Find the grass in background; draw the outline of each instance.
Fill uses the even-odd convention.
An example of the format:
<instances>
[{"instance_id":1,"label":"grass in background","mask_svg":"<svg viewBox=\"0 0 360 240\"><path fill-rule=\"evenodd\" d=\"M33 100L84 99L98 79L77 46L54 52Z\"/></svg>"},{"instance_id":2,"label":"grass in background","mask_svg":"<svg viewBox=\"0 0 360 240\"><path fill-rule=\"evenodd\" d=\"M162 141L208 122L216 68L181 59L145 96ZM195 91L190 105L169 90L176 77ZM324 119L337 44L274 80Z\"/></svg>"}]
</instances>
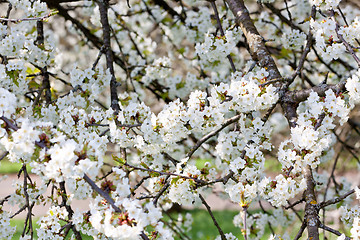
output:
<instances>
[{"instance_id":1,"label":"grass in background","mask_svg":"<svg viewBox=\"0 0 360 240\"><path fill-rule=\"evenodd\" d=\"M190 239L197 239L202 240L213 239L220 234L219 233L207 211L203 210L193 210L189 211L192 215L194 220L192 226L190 233ZM214 216L219 225L225 234L231 232L236 236L241 236L241 232L240 228L235 227L232 222L235 215L239 213L238 211L233 211L226 210L222 211L213 211Z\"/></svg>"},{"instance_id":2,"label":"grass in background","mask_svg":"<svg viewBox=\"0 0 360 240\"><path fill-rule=\"evenodd\" d=\"M12 219L10 220L10 224L12 227L16 226L16 230L15 234L14 234L12 239L20 239L21 236L23 231L24 225L24 221L26 220L16 219ZM36 234L36 230L39 226L36 222L39 220L37 219L32 221L34 233L34 236L38 236ZM37 238L38 237L34 238L37 239Z\"/></svg>"},{"instance_id":3,"label":"grass in background","mask_svg":"<svg viewBox=\"0 0 360 240\"><path fill-rule=\"evenodd\" d=\"M193 210L187 210L180 213L184 216L188 212L192 214L194 220L192 225L192 229L188 233L188 237L193 240L213 240L219 235L218 231L213 222L210 216L206 210L198 209ZM239 214L239 211L223 210L225 211L213 211L213 214L216 220L225 234L230 232L234 234L239 240L245 240L242 234L240 228L234 226L233 219L235 215ZM281 237L285 232L289 235L291 240L295 237L301 227L301 222L297 220L287 228L280 226L276 228L273 227L275 232ZM264 234L261 238L261 240L268 240L272 233L268 225L266 225ZM337 240L338 236L328 232L326 232L326 240ZM301 238L299 239L307 239L307 230L305 229ZM323 236L323 231L319 228L320 239L324 239ZM252 214L262 211L261 210L250 211L251 215ZM178 215L176 213L171 215L176 220ZM248 236L248 239L253 239L254 236ZM175 240L179 240L178 236ZM349 236L348 232L345 233Z\"/></svg>"},{"instance_id":4,"label":"grass in background","mask_svg":"<svg viewBox=\"0 0 360 240\"><path fill-rule=\"evenodd\" d=\"M12 226L16 226L16 231L12 239L16 240L21 238L21 237L23 230L24 224L24 220L17 219L13 219L10 221L10 225ZM34 219L33 221L34 239L38 239L37 234L37 228L39 228L39 226L36 222L40 219ZM93 237L92 237L85 235L82 234L82 239L85 240L93 240ZM70 229L70 234L65 238L66 240L71 239L72 232Z\"/></svg>"},{"instance_id":5,"label":"grass in background","mask_svg":"<svg viewBox=\"0 0 360 240\"><path fill-rule=\"evenodd\" d=\"M22 163L13 163L6 159L3 159L0 163L0 174L17 174L22 167Z\"/></svg>"},{"instance_id":6,"label":"grass in background","mask_svg":"<svg viewBox=\"0 0 360 240\"><path fill-rule=\"evenodd\" d=\"M194 221L193 220L192 229L186 235L192 240L213 240L219 235L218 231L213 222L210 216L206 210L198 209L192 210L184 210L180 212L184 217L186 213L191 213ZM233 217L239 213L238 211L223 210L225 211L213 211L214 216L220 226L225 234L231 232L240 240L244 239L241 233L240 228L235 227L233 223ZM298 220L295 224L291 225L291 229L281 229L281 227L274 229L276 233L280 234L280 236L287 231L289 233L290 239L294 238L300 228L301 224ZM12 219L10 222L12 226L16 226L17 230L12 239L20 239L23 230L24 224L24 220ZM265 228L265 234L260 238L266 240L271 236L271 232L267 224ZM38 239L36 233L36 229L40 226L36 223L38 219L33 220L34 232L34 239ZM336 240L337 236L330 233L326 233L327 239L330 240ZM94 238L86 235L82 235L83 240L91 240ZM179 213L170 213L171 217L176 220ZM302 239L306 239L307 235L306 229L301 238ZM166 221L170 219L164 213L164 220ZM320 239L323 239L322 235L322 230L320 230ZM65 239L67 240L71 238L71 234ZM178 240L181 238L177 237L174 239ZM254 213L259 211L250 211ZM349 233L346 234L349 236Z\"/></svg>"}]
</instances>

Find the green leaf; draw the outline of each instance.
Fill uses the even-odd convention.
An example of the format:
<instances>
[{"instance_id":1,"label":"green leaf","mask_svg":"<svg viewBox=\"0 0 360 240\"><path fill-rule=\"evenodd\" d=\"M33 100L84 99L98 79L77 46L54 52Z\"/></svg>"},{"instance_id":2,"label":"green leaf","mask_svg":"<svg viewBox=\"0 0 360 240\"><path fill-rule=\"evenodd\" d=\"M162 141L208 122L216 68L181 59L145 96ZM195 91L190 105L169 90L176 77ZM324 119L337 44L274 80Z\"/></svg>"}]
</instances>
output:
<instances>
[{"instance_id":1,"label":"green leaf","mask_svg":"<svg viewBox=\"0 0 360 240\"><path fill-rule=\"evenodd\" d=\"M156 172L150 172L150 174L148 174L152 177L157 177L161 176L161 174Z\"/></svg>"},{"instance_id":2,"label":"green leaf","mask_svg":"<svg viewBox=\"0 0 360 240\"><path fill-rule=\"evenodd\" d=\"M113 160L119 163L121 167L122 166L126 164L126 160L123 158L122 158L112 155Z\"/></svg>"},{"instance_id":3,"label":"green leaf","mask_svg":"<svg viewBox=\"0 0 360 240\"><path fill-rule=\"evenodd\" d=\"M183 54L185 52L185 48L184 47L176 50L181 54Z\"/></svg>"}]
</instances>

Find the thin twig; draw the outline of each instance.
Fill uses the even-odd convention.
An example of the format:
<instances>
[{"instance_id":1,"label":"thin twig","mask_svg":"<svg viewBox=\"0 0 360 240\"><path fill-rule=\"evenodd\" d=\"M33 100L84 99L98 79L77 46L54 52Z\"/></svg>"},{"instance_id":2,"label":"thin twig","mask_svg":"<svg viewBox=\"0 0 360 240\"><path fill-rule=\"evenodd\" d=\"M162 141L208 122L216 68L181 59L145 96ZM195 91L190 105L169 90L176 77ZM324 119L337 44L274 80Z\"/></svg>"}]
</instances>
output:
<instances>
[{"instance_id":1,"label":"thin twig","mask_svg":"<svg viewBox=\"0 0 360 240\"><path fill-rule=\"evenodd\" d=\"M108 2L104 0L97 0L98 3L103 33L103 39L106 57L106 65L109 70L111 75L110 86L110 90L111 106L113 110L114 110L116 114L120 109L118 96L117 91L117 86L120 86L119 85L116 80L114 68L113 63L114 61L113 52L111 48L110 29L110 27L108 19Z\"/></svg>"},{"instance_id":2,"label":"thin twig","mask_svg":"<svg viewBox=\"0 0 360 240\"><path fill-rule=\"evenodd\" d=\"M319 227L338 236L339 236L343 235L338 231L329 227L324 225L325 224L320 223ZM351 240L351 238L346 236L345 239L346 240Z\"/></svg>"},{"instance_id":3,"label":"thin twig","mask_svg":"<svg viewBox=\"0 0 360 240\"><path fill-rule=\"evenodd\" d=\"M243 114L239 114L227 120L222 124L220 128L209 133L200 139L191 150L187 153L187 157L190 159L191 157L198 148L205 142L209 139L214 136L226 127L231 124L239 120L242 115Z\"/></svg>"},{"instance_id":4,"label":"thin twig","mask_svg":"<svg viewBox=\"0 0 360 240\"><path fill-rule=\"evenodd\" d=\"M171 183L167 182L170 177L171 176L167 176L165 179L166 184L163 186L155 197L153 201L154 206L156 206L159 199L165 191L169 188L170 184Z\"/></svg>"},{"instance_id":5,"label":"thin twig","mask_svg":"<svg viewBox=\"0 0 360 240\"><path fill-rule=\"evenodd\" d=\"M25 205L27 209L27 214L23 231L22 236L23 237L25 236L27 224L28 226L28 231L26 232L30 232L30 234L31 240L33 239L33 234L34 234L32 222L32 209L34 205L34 203L32 204L30 204L30 195L29 197L27 186L28 188L28 183L27 181L29 177L27 172L26 165L27 164L23 164L22 171L24 175L23 188L24 193L25 197Z\"/></svg>"},{"instance_id":6,"label":"thin twig","mask_svg":"<svg viewBox=\"0 0 360 240\"><path fill-rule=\"evenodd\" d=\"M356 55L354 51L347 41L343 38L342 34L339 33L339 25L335 18L335 13L333 9L331 10L330 11L331 15L331 19L335 22L335 29L337 36L342 42L346 48L347 50L352 56L356 62L359 67L360 67L360 60L357 55Z\"/></svg>"},{"instance_id":7,"label":"thin twig","mask_svg":"<svg viewBox=\"0 0 360 240\"><path fill-rule=\"evenodd\" d=\"M69 221L71 221L73 216L74 212L71 207L71 206L67 204L68 199L65 186L65 181L63 181L59 183L61 193L60 191L60 193L62 200L61 206L64 206L68 213L68 217ZM82 238L80 232L76 230L77 229L72 227L75 226L71 223L70 222L69 228L68 226L64 232L64 236L66 237L70 230L71 229L73 230L76 240L81 240Z\"/></svg>"},{"instance_id":8,"label":"thin twig","mask_svg":"<svg viewBox=\"0 0 360 240\"><path fill-rule=\"evenodd\" d=\"M244 226L243 235L245 240L249 239L247 237L247 207L245 206L242 208L243 212L243 222Z\"/></svg>"},{"instance_id":9,"label":"thin twig","mask_svg":"<svg viewBox=\"0 0 360 240\"><path fill-rule=\"evenodd\" d=\"M297 201L293 203L288 205L289 206L284 207L286 210L290 208L294 207L299 204L305 201L305 199L303 198L299 200L297 200Z\"/></svg>"},{"instance_id":10,"label":"thin twig","mask_svg":"<svg viewBox=\"0 0 360 240\"><path fill-rule=\"evenodd\" d=\"M9 22L18 23L26 21L43 21L52 16L57 13L55 12L51 12L46 15L39 17L22 18L18 19L14 19L4 18L0 17L0 21Z\"/></svg>"},{"instance_id":11,"label":"thin twig","mask_svg":"<svg viewBox=\"0 0 360 240\"><path fill-rule=\"evenodd\" d=\"M0 161L4 159L9 153L9 151L7 151L3 152L3 153L0 157Z\"/></svg>"},{"instance_id":12,"label":"thin twig","mask_svg":"<svg viewBox=\"0 0 360 240\"><path fill-rule=\"evenodd\" d=\"M221 240L226 240L226 238L221 228L215 218L212 212L210 207L205 200L201 194L199 194L199 198L200 198L203 204L206 208L212 219L214 224L218 230L219 233L221 237Z\"/></svg>"},{"instance_id":13,"label":"thin twig","mask_svg":"<svg viewBox=\"0 0 360 240\"><path fill-rule=\"evenodd\" d=\"M173 176L182 178L195 181L195 182L200 184L204 184L206 183L205 181L200 179L187 176L170 172L164 172L152 169L150 169L134 166L127 163L126 163L123 165L137 170L139 170L149 172L157 173L161 175Z\"/></svg>"},{"instance_id":14,"label":"thin twig","mask_svg":"<svg viewBox=\"0 0 360 240\"><path fill-rule=\"evenodd\" d=\"M122 212L120 208L116 206L114 200L105 192L96 185L94 181L89 178L85 173L83 179L92 187L92 189L95 191L107 201L112 207L116 212Z\"/></svg>"},{"instance_id":15,"label":"thin twig","mask_svg":"<svg viewBox=\"0 0 360 240\"><path fill-rule=\"evenodd\" d=\"M223 29L219 15L215 1L211 1L211 5L214 11L216 20L221 34L221 36L225 36L225 33ZM233 60L230 54L228 55L227 56L228 60L229 60L231 67L234 73L235 71L236 73L236 68L234 64Z\"/></svg>"},{"instance_id":16,"label":"thin twig","mask_svg":"<svg viewBox=\"0 0 360 240\"><path fill-rule=\"evenodd\" d=\"M320 209L327 207L327 206L335 204L343 200L355 192L354 188L353 190L351 190L344 194L340 196L324 202L320 203L318 207Z\"/></svg>"},{"instance_id":17,"label":"thin twig","mask_svg":"<svg viewBox=\"0 0 360 240\"><path fill-rule=\"evenodd\" d=\"M306 223L307 222L303 221L301 226L297 234L294 239L295 240L301 239L299 238L303 235L302 234L306 228Z\"/></svg>"},{"instance_id":18,"label":"thin twig","mask_svg":"<svg viewBox=\"0 0 360 240\"><path fill-rule=\"evenodd\" d=\"M311 26L309 26L309 30L307 36L307 40L305 48L300 58L299 63L295 71L291 77L289 83L288 81L287 86L291 86L290 85L298 75L300 75L307 56L311 49L313 39L313 35L311 31ZM316 13L316 6L313 6L311 12L311 18L314 19L315 19Z\"/></svg>"}]
</instances>

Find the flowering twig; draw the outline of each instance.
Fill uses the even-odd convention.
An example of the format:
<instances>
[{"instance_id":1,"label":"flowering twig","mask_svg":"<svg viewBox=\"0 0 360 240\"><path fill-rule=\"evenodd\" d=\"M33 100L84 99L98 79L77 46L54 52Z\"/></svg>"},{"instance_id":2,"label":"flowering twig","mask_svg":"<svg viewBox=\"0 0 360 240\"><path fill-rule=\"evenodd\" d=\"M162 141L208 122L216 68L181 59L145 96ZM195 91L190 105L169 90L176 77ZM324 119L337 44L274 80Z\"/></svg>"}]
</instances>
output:
<instances>
[{"instance_id":1,"label":"flowering twig","mask_svg":"<svg viewBox=\"0 0 360 240\"><path fill-rule=\"evenodd\" d=\"M0 21L10 22L17 23L23 22L26 21L43 21L52 16L57 14L59 12L55 11L53 11L44 16L38 17L22 18L18 19L14 19L4 18L0 17Z\"/></svg>"},{"instance_id":2,"label":"flowering twig","mask_svg":"<svg viewBox=\"0 0 360 240\"><path fill-rule=\"evenodd\" d=\"M211 3L211 5L214 11L216 20L221 34L221 36L225 36L225 35L221 22L217 8L215 1L216 0L210 1ZM236 73L236 68L234 64L233 60L230 54L228 55L227 56L227 57L230 63L231 67L234 73L235 71Z\"/></svg>"},{"instance_id":3,"label":"flowering twig","mask_svg":"<svg viewBox=\"0 0 360 240\"><path fill-rule=\"evenodd\" d=\"M198 141L192 149L187 153L187 157L190 159L191 157L198 148L205 142L209 139L214 136L226 127L231 124L239 120L242 115L240 114L239 114L227 120L223 123L219 129L215 130L212 131L203 137L199 140Z\"/></svg>"},{"instance_id":4,"label":"flowering twig","mask_svg":"<svg viewBox=\"0 0 360 240\"><path fill-rule=\"evenodd\" d=\"M205 181L200 179L187 176L186 176L179 174L168 172L156 171L158 170L144 168L131 165L127 163L124 164L124 165L131 168L138 170L150 172L157 173L161 175L163 175L174 176L186 179L195 181L195 182L200 184L204 184L206 183Z\"/></svg>"},{"instance_id":5,"label":"flowering twig","mask_svg":"<svg viewBox=\"0 0 360 240\"><path fill-rule=\"evenodd\" d=\"M85 174L84 175L84 179L92 188L95 191L105 199L112 207L116 212L122 212L120 208L116 206L114 200L105 192L97 186L93 180L91 180L91 178Z\"/></svg>"},{"instance_id":6,"label":"flowering twig","mask_svg":"<svg viewBox=\"0 0 360 240\"><path fill-rule=\"evenodd\" d=\"M62 200L61 206L64 206L68 213L68 218L71 222L74 212L71 207L71 206L67 204L68 199L65 186L65 181L63 181L59 183L61 193L60 193ZM66 229L64 233L64 234L66 237L71 228L72 229L77 240L81 240L82 238L79 231L75 228L74 224L71 224L70 222L70 224Z\"/></svg>"},{"instance_id":7,"label":"flowering twig","mask_svg":"<svg viewBox=\"0 0 360 240\"><path fill-rule=\"evenodd\" d=\"M32 210L34 205L34 201L31 205L30 203L30 199L29 195L27 191L28 183L27 181L29 177L27 172L26 165L27 164L23 164L22 169L23 175L24 173L23 189L25 197L25 206L27 209L27 213L25 221L24 228L22 233L22 237L24 237L25 236L26 228L28 228L28 231L26 232L30 232L30 236L32 240L33 236L33 232L32 217Z\"/></svg>"},{"instance_id":8,"label":"flowering twig","mask_svg":"<svg viewBox=\"0 0 360 240\"><path fill-rule=\"evenodd\" d=\"M360 68L360 60L357 55L356 55L354 51L347 41L343 38L342 34L339 33L339 25L335 18L335 13L333 9L331 10L330 11L332 20L335 22L335 30L338 38L341 40L348 51L352 56L357 63L357 64Z\"/></svg>"}]
</instances>

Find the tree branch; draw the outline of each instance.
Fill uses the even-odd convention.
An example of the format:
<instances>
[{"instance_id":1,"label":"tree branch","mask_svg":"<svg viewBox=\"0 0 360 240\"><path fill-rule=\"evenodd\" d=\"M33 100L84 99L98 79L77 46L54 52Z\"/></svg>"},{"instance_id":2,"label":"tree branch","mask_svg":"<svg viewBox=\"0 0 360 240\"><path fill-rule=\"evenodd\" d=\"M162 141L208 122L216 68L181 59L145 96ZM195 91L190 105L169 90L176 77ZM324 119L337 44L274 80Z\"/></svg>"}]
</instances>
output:
<instances>
[{"instance_id":1,"label":"tree branch","mask_svg":"<svg viewBox=\"0 0 360 240\"><path fill-rule=\"evenodd\" d=\"M102 27L103 33L103 39L106 56L106 64L108 69L109 69L111 76L110 84L111 104L112 109L116 112L120 111L119 101L117 93L117 86L119 85L116 80L115 75L113 63L113 53L111 49L110 31L110 27L108 19L108 1L106 0L97 0L98 3L101 20Z\"/></svg>"},{"instance_id":2,"label":"tree branch","mask_svg":"<svg viewBox=\"0 0 360 240\"><path fill-rule=\"evenodd\" d=\"M236 23L239 25L245 36L247 40L249 47L250 53L254 61L258 61L260 66L267 69L269 73L270 79L282 78L273 58L271 56L266 47L262 36L258 32L250 17L248 10L244 4L243 0L225 0L228 4L236 19Z\"/></svg>"},{"instance_id":3,"label":"tree branch","mask_svg":"<svg viewBox=\"0 0 360 240\"><path fill-rule=\"evenodd\" d=\"M203 204L206 208L212 219L214 224L218 230L219 233L221 237L221 240L226 240L226 237L223 232L215 218L212 212L210 207L205 200L201 194L199 194L199 198L200 198Z\"/></svg>"},{"instance_id":4,"label":"tree branch","mask_svg":"<svg viewBox=\"0 0 360 240\"><path fill-rule=\"evenodd\" d=\"M350 190L349 192L345 193L345 194L333 199L323 202L319 204L319 209L327 207L327 206L335 204L343 200L347 197L355 192L355 190Z\"/></svg>"},{"instance_id":5,"label":"tree branch","mask_svg":"<svg viewBox=\"0 0 360 240\"><path fill-rule=\"evenodd\" d=\"M324 225L325 224L320 223L319 227L338 236L341 236L342 234L340 232L329 227ZM345 239L346 240L351 240L351 238L346 236Z\"/></svg>"},{"instance_id":6,"label":"tree branch","mask_svg":"<svg viewBox=\"0 0 360 240\"><path fill-rule=\"evenodd\" d=\"M306 189L304 195L306 203L305 208L305 214L304 221L306 221L307 228L308 232L308 238L314 240L319 240L319 233L318 228L320 223L318 213L315 191L315 183L313 179L312 170L310 166L308 165L305 170L305 176L307 188Z\"/></svg>"}]
</instances>

